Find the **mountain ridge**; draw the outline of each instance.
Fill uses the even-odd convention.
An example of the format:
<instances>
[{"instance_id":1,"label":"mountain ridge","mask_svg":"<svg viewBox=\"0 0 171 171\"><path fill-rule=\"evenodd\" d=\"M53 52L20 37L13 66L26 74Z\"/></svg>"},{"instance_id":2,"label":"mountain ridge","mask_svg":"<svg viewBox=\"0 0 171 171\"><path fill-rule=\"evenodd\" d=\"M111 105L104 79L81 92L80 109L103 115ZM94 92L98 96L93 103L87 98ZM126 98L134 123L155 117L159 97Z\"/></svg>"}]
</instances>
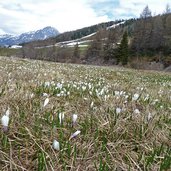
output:
<instances>
[{"instance_id":1,"label":"mountain ridge","mask_svg":"<svg viewBox=\"0 0 171 171\"><path fill-rule=\"evenodd\" d=\"M34 31L26 32L19 35L12 35L8 34L0 35L0 46L8 46L17 45L30 42L38 40L44 40L48 38L56 36L60 34L58 30L56 28L49 26L48 26L41 29Z\"/></svg>"}]
</instances>

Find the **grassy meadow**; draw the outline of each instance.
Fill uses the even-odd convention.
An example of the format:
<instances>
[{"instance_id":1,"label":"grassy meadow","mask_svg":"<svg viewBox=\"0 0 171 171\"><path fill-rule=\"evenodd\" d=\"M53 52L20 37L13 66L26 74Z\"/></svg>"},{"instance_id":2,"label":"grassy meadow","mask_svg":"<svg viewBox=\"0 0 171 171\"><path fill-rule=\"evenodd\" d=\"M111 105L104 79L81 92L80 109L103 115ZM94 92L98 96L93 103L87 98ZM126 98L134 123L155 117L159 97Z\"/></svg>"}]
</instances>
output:
<instances>
[{"instance_id":1,"label":"grassy meadow","mask_svg":"<svg viewBox=\"0 0 171 171\"><path fill-rule=\"evenodd\" d=\"M148 71L141 71L116 67L109 67L89 66L48 62L14 58L0 57L0 117L8 113L9 115L9 123L7 132L3 131L3 125L0 126L0 170L5 171L69 171L160 171L171 170L171 74L162 72ZM54 140L58 141L58 146L54 146ZM78 117L73 120L73 114Z\"/></svg>"}]
</instances>

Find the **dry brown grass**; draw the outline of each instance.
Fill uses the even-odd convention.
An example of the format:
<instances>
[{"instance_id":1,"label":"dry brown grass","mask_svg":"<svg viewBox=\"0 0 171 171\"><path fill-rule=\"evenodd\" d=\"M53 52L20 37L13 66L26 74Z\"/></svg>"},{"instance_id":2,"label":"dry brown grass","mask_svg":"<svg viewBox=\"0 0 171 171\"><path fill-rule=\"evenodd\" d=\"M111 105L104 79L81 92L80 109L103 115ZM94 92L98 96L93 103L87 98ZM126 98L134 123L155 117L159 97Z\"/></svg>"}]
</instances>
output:
<instances>
[{"instance_id":1,"label":"dry brown grass","mask_svg":"<svg viewBox=\"0 0 171 171\"><path fill-rule=\"evenodd\" d=\"M2 117L7 109L10 108L10 119L9 130L6 134L0 130L0 170L4 171L23 170L31 171L36 170L40 171L47 170L61 170L84 171L88 170L93 171L122 170L141 171L150 170L169 170L171 165L170 135L171 118L170 114L171 110L171 75L164 73L139 71L121 68L103 67L64 64L39 61L0 57L0 109ZM71 118L74 113L78 114L77 124L72 128ZM53 149L52 144L54 139L60 142L60 150L58 151ZM79 129L82 132L75 138L70 140L70 135ZM64 113L65 117L61 126L59 122L59 113ZM133 102L132 98L134 94L138 94L139 98ZM49 98L49 102L44 108L43 105L46 98ZM120 108L121 112L117 113L115 108ZM135 109L139 109L140 113L135 113Z\"/></svg>"}]
</instances>

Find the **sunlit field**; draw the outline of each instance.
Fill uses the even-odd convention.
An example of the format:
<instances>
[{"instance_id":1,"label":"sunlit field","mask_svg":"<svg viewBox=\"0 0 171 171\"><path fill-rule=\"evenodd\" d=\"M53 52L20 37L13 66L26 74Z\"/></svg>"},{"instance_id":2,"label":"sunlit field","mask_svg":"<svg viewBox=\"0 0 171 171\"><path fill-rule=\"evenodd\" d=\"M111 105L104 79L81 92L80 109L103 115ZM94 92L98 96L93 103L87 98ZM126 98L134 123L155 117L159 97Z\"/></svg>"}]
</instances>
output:
<instances>
[{"instance_id":1,"label":"sunlit field","mask_svg":"<svg viewBox=\"0 0 171 171\"><path fill-rule=\"evenodd\" d=\"M171 169L171 75L168 73L163 73L152 71L142 71L127 69L116 67L104 67L64 64L41 61L27 60L14 58L0 57L0 115L1 119L0 134L0 170L5 171L66 171L130 171L163 171Z\"/></svg>"}]
</instances>

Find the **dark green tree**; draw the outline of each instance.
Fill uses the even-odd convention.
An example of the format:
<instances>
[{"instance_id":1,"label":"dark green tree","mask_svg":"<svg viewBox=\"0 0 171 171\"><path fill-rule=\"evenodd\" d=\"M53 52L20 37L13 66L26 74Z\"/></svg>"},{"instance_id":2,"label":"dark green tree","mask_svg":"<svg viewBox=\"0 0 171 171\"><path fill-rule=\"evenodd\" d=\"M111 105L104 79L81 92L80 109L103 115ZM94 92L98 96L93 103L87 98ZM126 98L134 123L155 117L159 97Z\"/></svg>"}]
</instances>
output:
<instances>
[{"instance_id":1,"label":"dark green tree","mask_svg":"<svg viewBox=\"0 0 171 171\"><path fill-rule=\"evenodd\" d=\"M126 65L128 62L129 53L128 44L128 36L127 32L124 32L120 45L118 51L118 63L120 62L123 64L121 65Z\"/></svg>"}]
</instances>

